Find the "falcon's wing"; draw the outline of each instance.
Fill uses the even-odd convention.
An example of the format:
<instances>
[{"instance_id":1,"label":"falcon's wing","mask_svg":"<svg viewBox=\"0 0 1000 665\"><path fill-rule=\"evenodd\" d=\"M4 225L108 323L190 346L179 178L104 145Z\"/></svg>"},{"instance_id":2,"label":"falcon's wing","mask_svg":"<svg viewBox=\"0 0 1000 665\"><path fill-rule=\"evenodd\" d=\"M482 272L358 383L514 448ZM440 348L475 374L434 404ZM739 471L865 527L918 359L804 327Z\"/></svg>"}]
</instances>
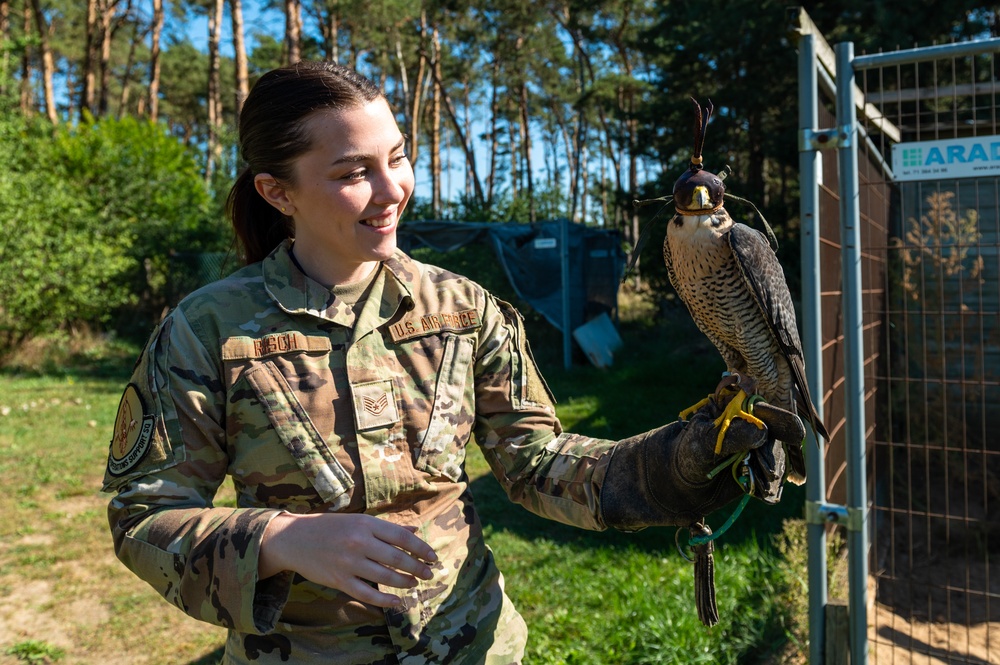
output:
<instances>
[{"instance_id":1,"label":"falcon's wing","mask_svg":"<svg viewBox=\"0 0 1000 665\"><path fill-rule=\"evenodd\" d=\"M804 412L818 434L829 441L828 433L815 410L807 384L802 350L796 322L794 306L780 263L763 234L743 224L735 223L729 232L728 241L747 288L763 314L766 322L776 339L792 370L796 390L806 404L802 404Z\"/></svg>"},{"instance_id":2,"label":"falcon's wing","mask_svg":"<svg viewBox=\"0 0 1000 665\"><path fill-rule=\"evenodd\" d=\"M671 251L669 245L669 226L674 223L672 218L668 223L663 245L663 257L667 270L670 283L676 289L677 281L676 274L673 267Z\"/></svg>"}]
</instances>

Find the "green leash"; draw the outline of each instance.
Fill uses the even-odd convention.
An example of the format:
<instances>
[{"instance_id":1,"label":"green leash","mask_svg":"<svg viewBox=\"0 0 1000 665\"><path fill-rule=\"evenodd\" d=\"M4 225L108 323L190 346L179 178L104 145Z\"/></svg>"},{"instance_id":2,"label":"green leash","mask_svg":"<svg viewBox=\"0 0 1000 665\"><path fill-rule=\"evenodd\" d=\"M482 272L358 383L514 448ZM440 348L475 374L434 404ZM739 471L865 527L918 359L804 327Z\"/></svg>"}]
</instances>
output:
<instances>
[{"instance_id":1,"label":"green leash","mask_svg":"<svg viewBox=\"0 0 1000 665\"><path fill-rule=\"evenodd\" d=\"M747 462L748 454L744 455L740 461L740 454L737 453L713 469L708 475L709 480L713 478L724 469L728 467L732 467L734 479L744 489L744 494L732 513L723 525L716 531L709 535L691 537L687 543L691 546L704 545L715 540L724 534L735 522L739 517L749 501L753 491L753 478L748 465L746 467L746 475L736 476L737 468Z\"/></svg>"},{"instance_id":2,"label":"green leash","mask_svg":"<svg viewBox=\"0 0 1000 665\"><path fill-rule=\"evenodd\" d=\"M688 544L691 546L703 545L713 541L724 534L733 524L740 515L750 499L749 493L744 495L733 512L724 524L716 531L710 535L706 536L698 536L690 538Z\"/></svg>"}]
</instances>

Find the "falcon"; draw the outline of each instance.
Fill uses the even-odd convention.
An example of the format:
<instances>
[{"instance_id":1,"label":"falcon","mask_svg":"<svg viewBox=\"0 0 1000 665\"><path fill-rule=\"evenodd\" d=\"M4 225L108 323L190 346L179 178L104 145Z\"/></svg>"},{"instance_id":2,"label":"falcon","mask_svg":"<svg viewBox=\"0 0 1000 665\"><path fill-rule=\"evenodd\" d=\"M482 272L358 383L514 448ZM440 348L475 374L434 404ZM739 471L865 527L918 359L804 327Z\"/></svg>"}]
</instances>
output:
<instances>
[{"instance_id":1,"label":"falcon","mask_svg":"<svg viewBox=\"0 0 1000 665\"><path fill-rule=\"evenodd\" d=\"M726 412L719 419L719 441L733 418L743 418L762 428L764 424L750 413L746 396L758 395L767 402L798 414L820 436L829 441L829 434L813 404L807 384L803 355L792 299L779 261L775 253L773 234L768 236L744 224L735 222L724 207L725 189L722 177L704 170L702 152L708 122L714 108L710 100L704 109L693 99L696 111L694 152L689 167L674 185L673 200L677 214L668 224L664 247L664 258L671 283L699 328L717 348L729 370L715 394L732 385L744 392L730 401ZM782 441L788 464L788 479L799 486L806 481L806 470L801 441ZM703 404L705 400L681 413L684 418Z\"/></svg>"}]
</instances>

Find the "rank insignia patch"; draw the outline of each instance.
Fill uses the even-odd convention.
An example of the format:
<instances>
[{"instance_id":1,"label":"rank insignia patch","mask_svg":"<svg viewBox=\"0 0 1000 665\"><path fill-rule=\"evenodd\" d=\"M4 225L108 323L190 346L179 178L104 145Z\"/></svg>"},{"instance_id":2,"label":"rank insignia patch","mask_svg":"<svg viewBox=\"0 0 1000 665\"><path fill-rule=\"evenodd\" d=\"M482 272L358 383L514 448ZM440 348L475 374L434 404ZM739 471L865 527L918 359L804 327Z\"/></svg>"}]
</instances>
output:
<instances>
[{"instance_id":1,"label":"rank insignia patch","mask_svg":"<svg viewBox=\"0 0 1000 665\"><path fill-rule=\"evenodd\" d=\"M353 396L356 423L359 431L388 426L399 421L391 379L357 384L352 384L351 389Z\"/></svg>"},{"instance_id":2,"label":"rank insignia patch","mask_svg":"<svg viewBox=\"0 0 1000 665\"><path fill-rule=\"evenodd\" d=\"M122 396L115 422L113 437L110 446L108 462L108 472L114 476L120 476L135 467L149 451L154 428L155 416L146 414L144 402L135 385L130 383Z\"/></svg>"}]
</instances>

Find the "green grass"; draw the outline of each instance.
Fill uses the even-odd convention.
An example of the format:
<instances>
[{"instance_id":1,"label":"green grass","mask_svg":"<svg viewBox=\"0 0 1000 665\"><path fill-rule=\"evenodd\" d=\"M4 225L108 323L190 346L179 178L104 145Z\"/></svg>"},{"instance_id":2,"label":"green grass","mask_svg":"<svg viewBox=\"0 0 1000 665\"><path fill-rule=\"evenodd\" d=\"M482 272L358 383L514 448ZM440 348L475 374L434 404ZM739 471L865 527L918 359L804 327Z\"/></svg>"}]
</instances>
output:
<instances>
[{"instance_id":1,"label":"green grass","mask_svg":"<svg viewBox=\"0 0 1000 665\"><path fill-rule=\"evenodd\" d=\"M224 631L186 618L125 570L113 557L104 511L108 498L99 491L108 440L120 394L135 357L123 353L116 363L95 352L85 357L101 359L83 367L40 362L28 371L0 373L0 421L0 513L0 619L16 610L27 633L0 639L0 665L27 657L30 641L64 651L63 663L98 663L129 656L133 662L169 662L195 664L217 662ZM505 577L506 589L529 625L527 664L760 663L786 643L795 619L789 596L798 593L802 570L790 569L788 548L774 545L784 520L801 513L802 495L789 485L781 506L769 508L755 501L716 546L716 572L721 624L709 630L699 623L694 605L692 566L676 551L673 529L650 529L634 534L588 532L546 521L509 502L477 449L471 450L467 466L485 532ZM681 311L671 327L629 324L622 331L626 344L611 368L603 372L581 362L564 371L558 332L528 321L533 350L558 402L558 413L567 430L615 440L674 420L678 411L712 390L722 363ZM59 625L60 637L49 637L46 626ZM710 524L721 525L726 513L710 516ZM218 503L232 506L231 490ZM91 599L84 609L72 604Z\"/></svg>"},{"instance_id":2,"label":"green grass","mask_svg":"<svg viewBox=\"0 0 1000 665\"><path fill-rule=\"evenodd\" d=\"M789 570L773 542L788 518L801 514L803 496L799 489L788 485L781 505L772 508L751 501L743 515L717 543L715 558L720 624L710 629L700 625L694 603L693 566L681 557L675 546L675 529L653 528L629 535L613 531L594 533L548 522L512 505L489 474L478 450L472 453L467 466L487 537L506 579L506 589L530 626L527 663L549 665L583 663L632 664L677 663L739 663L764 661L785 643L793 622L787 597L801 571ZM556 334L530 331L538 361L557 400L558 415L568 431L617 440L675 420L678 412L712 390L724 368L718 356L682 312L669 327L624 327L625 346L607 371L579 364L564 371ZM730 513L724 510L708 519L710 524L720 525Z\"/></svg>"},{"instance_id":3,"label":"green grass","mask_svg":"<svg viewBox=\"0 0 1000 665\"><path fill-rule=\"evenodd\" d=\"M65 654L64 650L58 647L53 646L45 642L36 640L28 640L14 645L6 650L5 653L15 657L19 660L28 663L52 663L61 660Z\"/></svg>"}]
</instances>

